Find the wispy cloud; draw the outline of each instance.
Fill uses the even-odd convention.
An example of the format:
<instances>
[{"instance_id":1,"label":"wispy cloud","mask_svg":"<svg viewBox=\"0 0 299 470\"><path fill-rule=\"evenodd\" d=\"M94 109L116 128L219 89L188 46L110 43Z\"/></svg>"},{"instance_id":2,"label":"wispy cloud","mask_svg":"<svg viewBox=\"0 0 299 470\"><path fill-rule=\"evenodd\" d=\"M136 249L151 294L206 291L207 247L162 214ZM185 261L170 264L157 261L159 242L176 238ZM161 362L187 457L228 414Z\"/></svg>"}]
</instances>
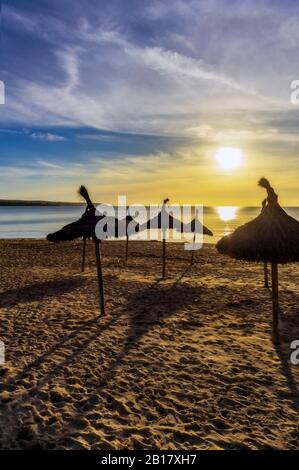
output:
<instances>
[{"instance_id":1,"label":"wispy cloud","mask_svg":"<svg viewBox=\"0 0 299 470\"><path fill-rule=\"evenodd\" d=\"M38 140L44 142L61 142L66 140L66 138L62 136L54 134L48 133L39 132L35 132L31 134L30 133L30 137L35 140Z\"/></svg>"},{"instance_id":2,"label":"wispy cloud","mask_svg":"<svg viewBox=\"0 0 299 470\"><path fill-rule=\"evenodd\" d=\"M37 160L37 164L47 168L58 169L62 169L63 167L61 165L55 164L54 163L42 160Z\"/></svg>"},{"instance_id":3,"label":"wispy cloud","mask_svg":"<svg viewBox=\"0 0 299 470\"><path fill-rule=\"evenodd\" d=\"M213 167L213 148L223 145L240 145L251 151L248 168L249 184L253 182L254 167L277 175L286 161L292 170L296 161L298 110L290 102L290 81L298 78L298 66L294 59L298 42L299 3L290 1L254 0L175 0L171 2L130 0L130 11L122 0L100 3L96 0L85 2L77 0L31 2L30 11L22 1L12 0L4 8L5 23L2 79L7 81L7 102L0 116L1 140L5 145L1 157L1 184L8 192L12 186L7 181L18 181L18 188L37 192L43 178L43 190L51 192L51 187L63 183L63 190L72 193L73 187L86 179L100 196L129 188L133 194L160 194L161 188L175 189L182 196L191 196L193 190L200 191L194 179L209 178L208 166ZM220 189L230 187L214 172ZM202 191L212 192L208 184L203 184ZM293 174L289 174L290 188L294 185ZM269 155L273 156L273 171L269 165ZM266 158L257 160L256 155L262 155ZM77 134L69 129L80 129ZM283 165L280 154L285 156ZM7 162L13 157L15 163Z\"/></svg>"},{"instance_id":4,"label":"wispy cloud","mask_svg":"<svg viewBox=\"0 0 299 470\"><path fill-rule=\"evenodd\" d=\"M7 116L34 124L41 122L46 125L67 125L71 123L115 131L172 134L184 133L184 128L193 127L195 114L211 114L217 109L245 109L256 110L287 106L287 100L283 101L273 94L271 88L267 94L255 80L250 81L245 74L236 73L231 64L231 55L238 53L242 46L239 36L233 45L230 36L226 45L225 38L214 38L214 28L208 33L202 24L195 35L193 27L198 24L195 15L200 11L197 2L191 2L185 6L179 0L171 6L176 15L190 18L192 35L183 28L175 32L160 31L159 43L156 36L137 41L130 34L126 34L122 25L115 26L111 21L96 22L86 17L81 17L74 39L65 40L63 46L50 46L56 59L57 75L60 79L54 85L45 80L15 81L15 100L11 98ZM233 19L237 14L252 27L252 15L246 20L246 10L243 3L243 10L223 14L223 24L219 24L219 34L227 23L236 29ZM218 43L222 63L211 50L208 61L206 51L211 49L209 42L203 49L202 42L207 40L203 33L212 35L213 43ZM219 21L216 15L217 8L210 2L203 2L202 11L211 16L213 21ZM151 2L148 10L156 13L153 20L163 17L163 2ZM11 21L20 15L16 9L8 10ZM33 23L39 25L38 31L45 25L39 14ZM251 52L254 57L259 46L253 34L251 41L256 50ZM184 43L188 45L189 53L175 50ZM53 26L50 18L50 30L57 28L63 32L63 26ZM34 29L27 17L22 13L21 18ZM65 23L65 32L69 30L69 24ZM264 11L260 5L257 11Z\"/></svg>"}]
</instances>

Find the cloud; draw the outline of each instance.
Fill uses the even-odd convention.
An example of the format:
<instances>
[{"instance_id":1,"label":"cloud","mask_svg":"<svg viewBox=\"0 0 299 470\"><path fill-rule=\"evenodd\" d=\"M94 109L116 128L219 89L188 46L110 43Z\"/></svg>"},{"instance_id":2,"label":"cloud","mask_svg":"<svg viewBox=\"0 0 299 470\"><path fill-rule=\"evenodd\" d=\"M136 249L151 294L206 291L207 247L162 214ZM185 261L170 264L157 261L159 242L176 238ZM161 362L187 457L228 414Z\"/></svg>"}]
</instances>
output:
<instances>
[{"instance_id":1,"label":"cloud","mask_svg":"<svg viewBox=\"0 0 299 470\"><path fill-rule=\"evenodd\" d=\"M10 170L12 175L23 169L25 181L39 183L39 175L51 182L67 180L68 192L84 178L97 188L104 186L105 191L127 187L159 193L167 180L167 167L176 188L180 188L180 175L188 186L194 175L201 179L194 169L206 165L206 153L221 145L240 145L255 150L254 154L278 155L284 154L291 169L296 161L298 109L290 104L290 81L299 78L295 54L298 32L299 3L267 0L196 0L150 1L130 0L130 12L124 1L99 2L95 0L83 3L77 0L45 0L32 4L30 11L16 7L24 2L13 0L4 9L6 28L4 32L3 80L7 81L7 102L0 116L0 127L9 127L23 146L27 139L21 139L24 128L33 129L25 135L40 142L55 143L55 155L33 154L31 149L21 148L17 157L23 163ZM65 134L74 151L74 163L67 163L70 155L65 153ZM195 148L186 150L187 158L182 157L181 141ZM59 129L66 126L79 129L77 134ZM7 135L8 146L15 140ZM143 179L148 181L146 188L141 187ZM36 153L44 145L34 145ZM108 148L110 153L103 156L103 150ZM132 135L127 140L124 133Z\"/></svg>"},{"instance_id":2,"label":"cloud","mask_svg":"<svg viewBox=\"0 0 299 470\"><path fill-rule=\"evenodd\" d=\"M31 134L30 133L30 137L35 140L38 140L44 142L61 142L67 140L65 137L58 135L50 133L39 132L35 132Z\"/></svg>"},{"instance_id":3,"label":"cloud","mask_svg":"<svg viewBox=\"0 0 299 470\"><path fill-rule=\"evenodd\" d=\"M25 29L26 31L30 32L34 32L36 33L38 31L36 21L33 20L30 16L16 8L10 5L5 4L5 8L4 11L6 20L7 20L12 24L13 24L17 27L21 27Z\"/></svg>"},{"instance_id":4,"label":"cloud","mask_svg":"<svg viewBox=\"0 0 299 470\"><path fill-rule=\"evenodd\" d=\"M118 134L119 135L107 134L82 134L78 135L78 137L79 140L87 140L99 142L121 142L122 140L122 136Z\"/></svg>"},{"instance_id":5,"label":"cloud","mask_svg":"<svg viewBox=\"0 0 299 470\"><path fill-rule=\"evenodd\" d=\"M66 40L71 33L71 29L67 22L60 19L57 15L45 14L40 13L38 8L35 12L33 8L27 10L5 3L3 6L3 15L5 19L5 24L9 31L18 31L18 33L26 33L37 37L52 44L60 45L63 39Z\"/></svg>"},{"instance_id":6,"label":"cloud","mask_svg":"<svg viewBox=\"0 0 299 470\"><path fill-rule=\"evenodd\" d=\"M55 52L64 75L62 84L54 86L31 82L20 82L19 87L21 94L15 102L11 100L14 112L33 124L41 121L45 124L66 125L71 122L80 125L115 131L145 133L170 134L181 133L191 122L197 107L203 110L216 108L220 101L225 106L243 105L249 107L256 106L262 98L259 94L213 68L202 60L193 58L161 47L142 47L131 44L126 40L120 41L117 34L115 57L115 63L119 59L118 66L121 72L110 82L104 81L100 73L98 80L92 79L103 66L102 56L86 57L86 48L69 48ZM108 42L115 46L115 34L108 35L96 35L96 43ZM230 103L228 104L226 96L230 92ZM114 68L111 62L106 68ZM211 98L211 86L215 95ZM224 94L225 89L231 90ZM129 77L124 80L123 75ZM139 76L135 75L134 70Z\"/></svg>"},{"instance_id":7,"label":"cloud","mask_svg":"<svg viewBox=\"0 0 299 470\"><path fill-rule=\"evenodd\" d=\"M37 160L37 164L43 166L47 168L58 169L62 169L63 167L61 165L55 164L54 163L42 160Z\"/></svg>"},{"instance_id":8,"label":"cloud","mask_svg":"<svg viewBox=\"0 0 299 470\"><path fill-rule=\"evenodd\" d=\"M239 109L256 111L289 106L289 89L285 93L285 99L281 99L282 81L287 79L281 73L286 67L279 66L280 74L273 74L274 56L282 60L286 45L281 46L282 26L279 31L277 20L283 16L266 1L261 3L250 0L244 0L233 8L224 8L219 16L219 1L183 2L178 0L171 3L171 16L163 1L150 2L146 9L136 8L135 16L120 18L124 11L118 3L109 9L104 8L100 20L96 10L86 9L86 13L74 17L80 3L75 2L72 21L67 16L66 12L57 19L57 15L44 15L37 9L30 16L25 12L12 6L6 9L7 21L20 24L23 28L44 41L38 43L51 54L52 63L43 75L42 50L36 59L36 65L28 70L28 77L20 79L16 73L12 79L14 83L5 115L0 119L8 122L50 125L71 125L86 126L114 131L170 135L181 134L194 125L194 120L203 118L211 121L220 109L228 111ZM263 34L262 22L269 24L271 35L271 44L265 51L261 44L270 39ZM143 33L137 28L139 23L148 27ZM297 37L297 29L292 27L290 33L291 37ZM284 14L286 26L292 16ZM40 62L38 78L33 75Z\"/></svg>"},{"instance_id":9,"label":"cloud","mask_svg":"<svg viewBox=\"0 0 299 470\"><path fill-rule=\"evenodd\" d=\"M199 138L203 138L208 137L211 133L213 129L212 126L211 126L207 124L203 124L196 126L185 129L187 130L185 131Z\"/></svg>"}]
</instances>

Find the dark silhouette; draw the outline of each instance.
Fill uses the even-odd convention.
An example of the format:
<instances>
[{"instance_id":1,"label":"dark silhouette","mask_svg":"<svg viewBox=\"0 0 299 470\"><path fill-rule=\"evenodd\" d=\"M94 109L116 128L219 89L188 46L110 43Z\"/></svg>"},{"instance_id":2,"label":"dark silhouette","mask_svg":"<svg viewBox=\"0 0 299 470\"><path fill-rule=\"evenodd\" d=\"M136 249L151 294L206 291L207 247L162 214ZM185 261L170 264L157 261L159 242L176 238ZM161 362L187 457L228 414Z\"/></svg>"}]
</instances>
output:
<instances>
[{"instance_id":1,"label":"dark silhouette","mask_svg":"<svg viewBox=\"0 0 299 470\"><path fill-rule=\"evenodd\" d=\"M267 190L267 198L263 203L263 208L261 214L255 219L236 229L234 233L221 239L216 246L219 252L240 260L271 263L272 279L273 326L273 340L275 344L279 344L279 313L278 290L278 264L282 264L299 261L299 222L287 214L278 203L278 197L267 179L261 178L259 185Z\"/></svg>"},{"instance_id":2,"label":"dark silhouette","mask_svg":"<svg viewBox=\"0 0 299 470\"><path fill-rule=\"evenodd\" d=\"M79 189L79 193L85 200L87 204L86 210L80 219L63 227L63 228L58 231L47 236L47 240L52 242L71 241L80 238L87 239L96 237L99 241L99 233L96 234L96 225L103 220L107 223L104 223L102 229L103 233L100 242L109 237L115 237L117 238L127 233L130 234L138 232L139 227L137 223L128 225L135 220L130 216L128 216L122 220L97 212L95 207L90 198L87 190L83 185ZM111 227L115 228L111 234Z\"/></svg>"},{"instance_id":3,"label":"dark silhouette","mask_svg":"<svg viewBox=\"0 0 299 470\"><path fill-rule=\"evenodd\" d=\"M4 291L0 293L0 307L12 307L20 303L29 303L33 301L37 301L70 292L82 286L87 280L83 278L73 277L69 277L30 285L26 285L23 287Z\"/></svg>"},{"instance_id":4,"label":"dark silhouette","mask_svg":"<svg viewBox=\"0 0 299 470\"><path fill-rule=\"evenodd\" d=\"M167 206L169 199L165 198L161 210L157 215L140 226L140 231L152 229L160 229L162 232L162 257L163 261L162 266L162 279L166 279L166 234L167 230L175 230L181 233L194 233L194 244L195 240L196 234L201 232L206 235L213 236L213 234L209 229L202 225L198 219L198 213L196 216L189 224L184 224L184 222L173 217L172 213Z\"/></svg>"},{"instance_id":5,"label":"dark silhouette","mask_svg":"<svg viewBox=\"0 0 299 470\"><path fill-rule=\"evenodd\" d=\"M175 229L180 232L184 231L183 230L183 223L177 219L174 218L172 214L168 212L167 207L169 200L167 197L163 202L161 210L156 216L146 222L140 227L140 231L154 229L160 229L162 232L162 279L166 279L166 233L168 229Z\"/></svg>"},{"instance_id":6,"label":"dark silhouette","mask_svg":"<svg viewBox=\"0 0 299 470\"><path fill-rule=\"evenodd\" d=\"M188 230L189 233L193 233L194 234L193 241L193 245L195 245L196 239L196 235L197 233L201 233L204 235L213 236L213 232L208 229L208 228L201 224L200 220L198 218L198 210L196 210L195 218L186 226L185 227L185 234ZM192 250L191 255L191 264L193 264L194 260L194 250Z\"/></svg>"}]
</instances>

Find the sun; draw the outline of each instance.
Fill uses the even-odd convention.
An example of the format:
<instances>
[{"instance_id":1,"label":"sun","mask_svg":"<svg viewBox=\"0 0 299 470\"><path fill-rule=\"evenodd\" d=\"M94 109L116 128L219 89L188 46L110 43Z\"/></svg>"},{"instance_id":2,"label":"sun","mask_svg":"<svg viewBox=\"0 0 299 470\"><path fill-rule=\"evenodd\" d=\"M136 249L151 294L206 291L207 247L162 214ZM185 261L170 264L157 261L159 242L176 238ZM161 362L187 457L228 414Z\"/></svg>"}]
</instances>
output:
<instances>
[{"instance_id":1,"label":"sun","mask_svg":"<svg viewBox=\"0 0 299 470\"><path fill-rule=\"evenodd\" d=\"M238 207L232 206L220 206L216 208L219 217L222 221L227 222L236 219L237 215Z\"/></svg>"},{"instance_id":2,"label":"sun","mask_svg":"<svg viewBox=\"0 0 299 470\"><path fill-rule=\"evenodd\" d=\"M218 167L222 170L228 171L229 170L235 170L239 168L241 166L243 158L243 153L241 149L232 147L222 147L216 152L215 157L218 163Z\"/></svg>"}]
</instances>

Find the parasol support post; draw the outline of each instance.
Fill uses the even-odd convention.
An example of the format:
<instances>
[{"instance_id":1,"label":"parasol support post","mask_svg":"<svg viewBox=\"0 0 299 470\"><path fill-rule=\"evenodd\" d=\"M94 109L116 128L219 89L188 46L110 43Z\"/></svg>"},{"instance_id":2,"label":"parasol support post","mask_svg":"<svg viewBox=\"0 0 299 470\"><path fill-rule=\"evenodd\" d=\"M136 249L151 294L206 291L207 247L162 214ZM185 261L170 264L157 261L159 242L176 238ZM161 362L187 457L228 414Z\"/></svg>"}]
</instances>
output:
<instances>
[{"instance_id":1,"label":"parasol support post","mask_svg":"<svg viewBox=\"0 0 299 470\"><path fill-rule=\"evenodd\" d=\"M82 274L85 270L85 266L86 250L86 238L83 238L83 245L82 262L82 266L81 268Z\"/></svg>"},{"instance_id":2,"label":"parasol support post","mask_svg":"<svg viewBox=\"0 0 299 470\"><path fill-rule=\"evenodd\" d=\"M272 297L273 319L273 327L272 325L273 331L273 343L277 345L280 343L279 338L279 306L278 283L278 267L277 263L272 263L271 265L272 281Z\"/></svg>"},{"instance_id":3,"label":"parasol support post","mask_svg":"<svg viewBox=\"0 0 299 470\"><path fill-rule=\"evenodd\" d=\"M268 266L267 262L264 262L264 286L265 288L269 288L268 270Z\"/></svg>"},{"instance_id":4,"label":"parasol support post","mask_svg":"<svg viewBox=\"0 0 299 470\"><path fill-rule=\"evenodd\" d=\"M129 249L129 237L130 236L126 235L126 247L125 260L126 265L128 261Z\"/></svg>"},{"instance_id":5,"label":"parasol support post","mask_svg":"<svg viewBox=\"0 0 299 470\"><path fill-rule=\"evenodd\" d=\"M163 238L163 248L162 246L163 252L163 256L162 254L163 259L162 276L163 279L167 278L166 277L166 239L164 235Z\"/></svg>"},{"instance_id":6,"label":"parasol support post","mask_svg":"<svg viewBox=\"0 0 299 470\"><path fill-rule=\"evenodd\" d=\"M95 236L93 239L95 247L95 251L97 268L98 281L99 293L100 309L102 317L104 314L105 316L105 312L104 291L103 281L102 270L101 255L100 246L100 242Z\"/></svg>"},{"instance_id":7,"label":"parasol support post","mask_svg":"<svg viewBox=\"0 0 299 470\"><path fill-rule=\"evenodd\" d=\"M193 264L194 260L194 250L195 252L194 248L196 239L196 234L194 233L193 243L193 247L191 255L191 264Z\"/></svg>"}]
</instances>

